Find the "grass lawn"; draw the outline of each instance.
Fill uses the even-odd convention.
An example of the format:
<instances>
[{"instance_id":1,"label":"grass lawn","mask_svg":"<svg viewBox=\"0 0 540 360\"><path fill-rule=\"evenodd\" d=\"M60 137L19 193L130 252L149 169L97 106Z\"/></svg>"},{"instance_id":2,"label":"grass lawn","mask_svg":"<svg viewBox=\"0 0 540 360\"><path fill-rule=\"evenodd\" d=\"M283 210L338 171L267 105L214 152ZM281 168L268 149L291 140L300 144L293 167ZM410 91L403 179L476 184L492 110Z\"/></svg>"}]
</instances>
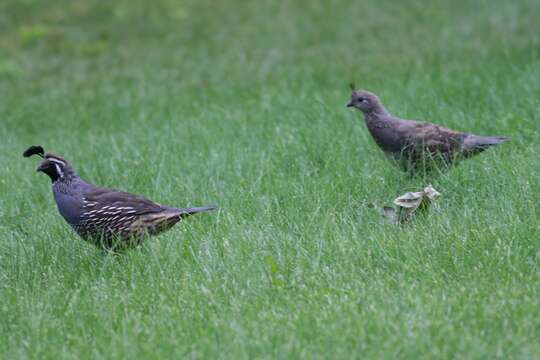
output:
<instances>
[{"instance_id":1,"label":"grass lawn","mask_svg":"<svg viewBox=\"0 0 540 360\"><path fill-rule=\"evenodd\" d=\"M0 359L139 359L401 358L540 359L540 4L537 0L373 1L309 0L299 1L185 0L125 1L4 0L0 1ZM39 159L22 159L23 150L34 143L43 145L45 150L65 156L85 179L97 184L138 193L161 203L177 206L219 204L220 211L195 216L122 256L108 256L77 237L58 214L47 176L35 172ZM448 127L485 135L508 135L512 140L456 167L444 175L426 179L409 179L385 158L367 132L360 113L346 108L350 82L379 94L389 111L400 117L430 120ZM430 214L401 229L388 223L368 204L390 204L395 196L431 183L442 195Z\"/></svg>"}]
</instances>

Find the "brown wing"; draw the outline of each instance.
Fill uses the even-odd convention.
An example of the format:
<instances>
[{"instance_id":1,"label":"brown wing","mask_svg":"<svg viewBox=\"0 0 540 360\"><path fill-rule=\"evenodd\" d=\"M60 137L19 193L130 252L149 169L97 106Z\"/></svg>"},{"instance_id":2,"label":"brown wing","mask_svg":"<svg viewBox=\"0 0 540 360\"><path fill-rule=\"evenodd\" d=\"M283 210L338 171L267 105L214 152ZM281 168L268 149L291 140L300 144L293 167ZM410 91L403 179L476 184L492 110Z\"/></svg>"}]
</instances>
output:
<instances>
[{"instance_id":1,"label":"brown wing","mask_svg":"<svg viewBox=\"0 0 540 360\"><path fill-rule=\"evenodd\" d=\"M407 133L408 143L415 148L420 148L427 149L430 153L452 154L459 152L466 134L459 132L434 124L425 122L410 121L406 123L407 129L402 129Z\"/></svg>"},{"instance_id":2,"label":"brown wing","mask_svg":"<svg viewBox=\"0 0 540 360\"><path fill-rule=\"evenodd\" d=\"M100 207L107 206L117 208L122 208L132 215L140 215L152 213L156 213L164 211L167 208L151 201L143 197L129 193L103 188L96 188L86 194L85 197L86 207L92 207L96 206Z\"/></svg>"}]
</instances>

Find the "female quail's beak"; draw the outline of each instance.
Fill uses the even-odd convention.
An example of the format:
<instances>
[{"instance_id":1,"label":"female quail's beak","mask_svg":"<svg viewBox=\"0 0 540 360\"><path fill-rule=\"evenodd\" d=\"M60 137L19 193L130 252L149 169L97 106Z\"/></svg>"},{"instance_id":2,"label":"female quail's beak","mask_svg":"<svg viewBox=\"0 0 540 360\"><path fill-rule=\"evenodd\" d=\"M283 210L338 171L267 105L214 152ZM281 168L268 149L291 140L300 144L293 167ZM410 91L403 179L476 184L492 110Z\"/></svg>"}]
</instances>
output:
<instances>
[{"instance_id":1,"label":"female quail's beak","mask_svg":"<svg viewBox=\"0 0 540 360\"><path fill-rule=\"evenodd\" d=\"M354 107L353 101L351 99L347 104L346 106L349 107Z\"/></svg>"}]
</instances>

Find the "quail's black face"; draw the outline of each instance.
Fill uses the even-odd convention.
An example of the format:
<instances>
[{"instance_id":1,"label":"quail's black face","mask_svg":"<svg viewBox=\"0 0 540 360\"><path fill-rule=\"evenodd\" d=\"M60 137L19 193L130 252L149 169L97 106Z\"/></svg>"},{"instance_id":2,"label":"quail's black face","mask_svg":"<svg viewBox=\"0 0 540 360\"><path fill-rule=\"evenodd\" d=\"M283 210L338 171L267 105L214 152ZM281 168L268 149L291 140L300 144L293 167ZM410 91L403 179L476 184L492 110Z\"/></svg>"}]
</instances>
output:
<instances>
[{"instance_id":1,"label":"quail's black face","mask_svg":"<svg viewBox=\"0 0 540 360\"><path fill-rule=\"evenodd\" d=\"M52 182L54 182L60 178L62 178L66 172L67 163L63 160L52 156L46 156L41 163L37 169L37 171L40 171L46 174L51 178Z\"/></svg>"},{"instance_id":2,"label":"quail's black face","mask_svg":"<svg viewBox=\"0 0 540 360\"><path fill-rule=\"evenodd\" d=\"M30 157L34 155L38 155L43 159L37 170L42 172L48 175L51 179L53 183L59 179L64 179L62 178L70 179L77 175L66 160L60 156L55 155L51 154L45 154L43 147L38 145L34 145L25 150L23 154L24 157Z\"/></svg>"},{"instance_id":3,"label":"quail's black face","mask_svg":"<svg viewBox=\"0 0 540 360\"><path fill-rule=\"evenodd\" d=\"M377 96L367 91L361 90L357 90L352 92L351 98L346 107L354 107L364 112L364 113L373 111L377 106L379 102Z\"/></svg>"}]
</instances>

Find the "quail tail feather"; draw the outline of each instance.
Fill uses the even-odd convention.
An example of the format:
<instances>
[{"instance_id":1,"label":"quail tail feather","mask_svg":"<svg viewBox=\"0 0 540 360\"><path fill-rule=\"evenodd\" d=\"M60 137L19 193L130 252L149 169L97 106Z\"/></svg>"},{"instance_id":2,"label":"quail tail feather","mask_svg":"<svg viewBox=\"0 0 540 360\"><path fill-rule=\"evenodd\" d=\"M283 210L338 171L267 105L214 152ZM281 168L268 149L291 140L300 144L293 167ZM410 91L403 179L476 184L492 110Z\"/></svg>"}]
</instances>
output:
<instances>
[{"instance_id":1,"label":"quail tail feather","mask_svg":"<svg viewBox=\"0 0 540 360\"><path fill-rule=\"evenodd\" d=\"M186 217L197 213L209 211L214 210L218 207L213 205L207 205L209 206L196 207L188 208L184 208L176 209L180 211L180 217Z\"/></svg>"},{"instance_id":2,"label":"quail tail feather","mask_svg":"<svg viewBox=\"0 0 540 360\"><path fill-rule=\"evenodd\" d=\"M497 145L509 140L509 137L499 136L488 136L468 135L464 140L463 146L463 150L466 152L473 153L480 152L490 147L490 146Z\"/></svg>"},{"instance_id":3,"label":"quail tail feather","mask_svg":"<svg viewBox=\"0 0 540 360\"><path fill-rule=\"evenodd\" d=\"M204 206L206 207L184 208L169 208L161 212L145 214L131 224L130 230L136 232L146 232L153 235L160 233L169 229L181 220L186 217L200 212L209 211L215 209L215 206Z\"/></svg>"}]
</instances>

